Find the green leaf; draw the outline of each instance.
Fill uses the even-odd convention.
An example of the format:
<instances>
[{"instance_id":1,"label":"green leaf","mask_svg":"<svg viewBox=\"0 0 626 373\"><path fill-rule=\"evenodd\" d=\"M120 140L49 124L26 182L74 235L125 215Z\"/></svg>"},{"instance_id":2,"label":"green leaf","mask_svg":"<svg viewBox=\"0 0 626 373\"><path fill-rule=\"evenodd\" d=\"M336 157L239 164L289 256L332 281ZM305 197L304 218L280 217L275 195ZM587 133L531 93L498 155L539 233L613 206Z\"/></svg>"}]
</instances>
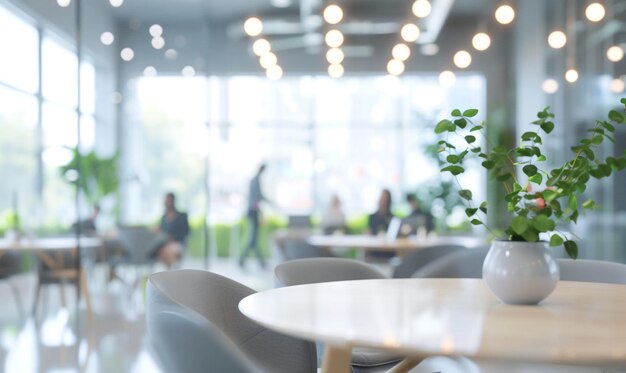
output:
<instances>
[{"instance_id":1,"label":"green leaf","mask_svg":"<svg viewBox=\"0 0 626 373\"><path fill-rule=\"evenodd\" d=\"M466 137L465 135L465 139L468 144L470 144L476 141L476 137L471 135L467 135Z\"/></svg>"},{"instance_id":2,"label":"green leaf","mask_svg":"<svg viewBox=\"0 0 626 373\"><path fill-rule=\"evenodd\" d=\"M441 169L441 171L445 172L446 171L451 173L455 176L456 176L464 172L466 170L462 167L457 165L450 165L452 166L448 166Z\"/></svg>"},{"instance_id":3,"label":"green leaf","mask_svg":"<svg viewBox=\"0 0 626 373\"><path fill-rule=\"evenodd\" d=\"M487 202L485 201L481 203L479 209L480 207L480 209L483 213L487 214Z\"/></svg>"},{"instance_id":4,"label":"green leaf","mask_svg":"<svg viewBox=\"0 0 626 373\"><path fill-rule=\"evenodd\" d=\"M526 174L528 176L532 176L536 174L537 174L537 167L533 165L528 165L524 166L523 169L522 169L525 175Z\"/></svg>"},{"instance_id":5,"label":"green leaf","mask_svg":"<svg viewBox=\"0 0 626 373\"><path fill-rule=\"evenodd\" d=\"M477 131L481 130L483 127L483 126L478 125L473 127L470 130L470 132Z\"/></svg>"},{"instance_id":6,"label":"green leaf","mask_svg":"<svg viewBox=\"0 0 626 373\"><path fill-rule=\"evenodd\" d=\"M495 167L495 163L493 161L487 160L481 163L483 167L489 170L489 169L493 169Z\"/></svg>"},{"instance_id":7,"label":"green leaf","mask_svg":"<svg viewBox=\"0 0 626 373\"><path fill-rule=\"evenodd\" d=\"M537 157L536 161L540 162L542 161L546 161L546 157L544 155L540 155L542 156Z\"/></svg>"},{"instance_id":8,"label":"green leaf","mask_svg":"<svg viewBox=\"0 0 626 373\"><path fill-rule=\"evenodd\" d=\"M557 192L552 190L547 189L542 192L542 193L544 200L549 203L550 202L551 202L556 198L558 197L558 193Z\"/></svg>"},{"instance_id":9,"label":"green leaf","mask_svg":"<svg viewBox=\"0 0 626 373\"><path fill-rule=\"evenodd\" d=\"M597 145L602 143L603 141L603 136L599 135L594 135L591 140L592 143Z\"/></svg>"},{"instance_id":10,"label":"green leaf","mask_svg":"<svg viewBox=\"0 0 626 373\"><path fill-rule=\"evenodd\" d=\"M473 219L469 222L473 225L481 225L483 224L480 220L476 219Z\"/></svg>"},{"instance_id":11,"label":"green leaf","mask_svg":"<svg viewBox=\"0 0 626 373\"><path fill-rule=\"evenodd\" d=\"M511 228L516 234L521 235L525 232L528 227L528 221L526 217L522 216L515 216L517 217L513 218L511 224Z\"/></svg>"},{"instance_id":12,"label":"green leaf","mask_svg":"<svg viewBox=\"0 0 626 373\"><path fill-rule=\"evenodd\" d=\"M572 210L577 210L578 206L578 203L576 195L573 194L568 197L568 208L570 208Z\"/></svg>"},{"instance_id":13,"label":"green leaf","mask_svg":"<svg viewBox=\"0 0 626 373\"><path fill-rule=\"evenodd\" d=\"M577 245L574 241L570 240L568 240L564 242L564 246L567 253L572 259L576 259L578 254L578 249Z\"/></svg>"},{"instance_id":14,"label":"green leaf","mask_svg":"<svg viewBox=\"0 0 626 373\"><path fill-rule=\"evenodd\" d=\"M549 133L547 134L551 133L554 128L554 123L549 121L542 123L540 126L544 132Z\"/></svg>"},{"instance_id":15,"label":"green leaf","mask_svg":"<svg viewBox=\"0 0 626 373\"><path fill-rule=\"evenodd\" d=\"M465 211L466 215L469 217L473 216L479 210L476 208L466 208Z\"/></svg>"},{"instance_id":16,"label":"green leaf","mask_svg":"<svg viewBox=\"0 0 626 373\"><path fill-rule=\"evenodd\" d=\"M602 126L606 129L611 132L613 132L615 131L615 127L611 124L605 121L601 122L600 123L601 127Z\"/></svg>"},{"instance_id":17,"label":"green leaf","mask_svg":"<svg viewBox=\"0 0 626 373\"><path fill-rule=\"evenodd\" d=\"M582 206L585 209L591 209L595 207L595 201L591 199L589 199L583 203Z\"/></svg>"},{"instance_id":18,"label":"green leaf","mask_svg":"<svg viewBox=\"0 0 626 373\"><path fill-rule=\"evenodd\" d=\"M550 239L550 246L559 246L563 244L563 239L560 235L556 234L553 234Z\"/></svg>"},{"instance_id":19,"label":"green leaf","mask_svg":"<svg viewBox=\"0 0 626 373\"><path fill-rule=\"evenodd\" d=\"M446 160L450 163L454 164L459 163L460 159L459 156L450 154L446 158Z\"/></svg>"},{"instance_id":20,"label":"green leaf","mask_svg":"<svg viewBox=\"0 0 626 373\"><path fill-rule=\"evenodd\" d=\"M463 116L468 117L473 117L477 115L478 111L477 109L468 109L463 112Z\"/></svg>"},{"instance_id":21,"label":"green leaf","mask_svg":"<svg viewBox=\"0 0 626 373\"><path fill-rule=\"evenodd\" d=\"M613 121L620 123L624 122L625 118L624 115L614 110L611 110L609 113L608 117Z\"/></svg>"},{"instance_id":22,"label":"green leaf","mask_svg":"<svg viewBox=\"0 0 626 373\"><path fill-rule=\"evenodd\" d=\"M461 116L461 111L458 109L454 109L451 113L451 115L456 117Z\"/></svg>"},{"instance_id":23,"label":"green leaf","mask_svg":"<svg viewBox=\"0 0 626 373\"><path fill-rule=\"evenodd\" d=\"M435 129L435 133L438 134L448 131L448 132L452 132L455 131L456 127L455 126L450 120L444 119L445 120L441 120L436 126Z\"/></svg>"},{"instance_id":24,"label":"green leaf","mask_svg":"<svg viewBox=\"0 0 626 373\"><path fill-rule=\"evenodd\" d=\"M529 181L535 184L541 185L539 184L541 184L543 180L543 176L539 173L536 174L529 178Z\"/></svg>"},{"instance_id":25,"label":"green leaf","mask_svg":"<svg viewBox=\"0 0 626 373\"><path fill-rule=\"evenodd\" d=\"M541 232L545 232L553 230L555 227L555 222L545 215L537 215L532 221L533 226L539 231Z\"/></svg>"},{"instance_id":26,"label":"green leaf","mask_svg":"<svg viewBox=\"0 0 626 373\"><path fill-rule=\"evenodd\" d=\"M454 119L454 124L461 128L465 128L467 124L467 123L466 119L462 118L460 118L455 120Z\"/></svg>"},{"instance_id":27,"label":"green leaf","mask_svg":"<svg viewBox=\"0 0 626 373\"><path fill-rule=\"evenodd\" d=\"M463 189L458 191L459 196L466 200L471 200L472 198L472 193L471 191L466 189Z\"/></svg>"}]
</instances>

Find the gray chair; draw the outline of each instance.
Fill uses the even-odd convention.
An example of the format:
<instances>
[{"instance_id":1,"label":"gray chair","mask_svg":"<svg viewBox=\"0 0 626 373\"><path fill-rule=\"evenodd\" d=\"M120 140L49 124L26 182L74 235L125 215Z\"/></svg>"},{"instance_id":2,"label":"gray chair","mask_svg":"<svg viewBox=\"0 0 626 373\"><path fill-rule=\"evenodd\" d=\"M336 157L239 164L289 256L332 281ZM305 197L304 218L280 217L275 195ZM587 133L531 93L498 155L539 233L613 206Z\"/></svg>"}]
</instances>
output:
<instances>
[{"instance_id":1,"label":"gray chair","mask_svg":"<svg viewBox=\"0 0 626 373\"><path fill-rule=\"evenodd\" d=\"M626 265L621 263L594 260L576 259L578 260L566 259L558 259L560 271L560 279L564 281L573 281L616 284L626 284Z\"/></svg>"},{"instance_id":2,"label":"gray chair","mask_svg":"<svg viewBox=\"0 0 626 373\"><path fill-rule=\"evenodd\" d=\"M465 247L452 245L442 246L433 246L417 251L410 252L404 255L400 264L394 269L392 277L395 278L409 278L419 269L425 265L439 258L451 253L463 250L468 250Z\"/></svg>"},{"instance_id":3,"label":"gray chair","mask_svg":"<svg viewBox=\"0 0 626 373\"><path fill-rule=\"evenodd\" d=\"M13 276L21 272L21 256L19 253L11 252L0 253L0 280L6 280L12 291L20 318L23 319L25 315L24 309L19 290L16 284L12 280Z\"/></svg>"},{"instance_id":4,"label":"gray chair","mask_svg":"<svg viewBox=\"0 0 626 373\"><path fill-rule=\"evenodd\" d=\"M277 283L281 286L290 286L315 283L355 280L378 279L386 279L387 277L375 268L366 263L355 260L340 258L309 258L289 261L279 264L275 269ZM383 372L389 369L399 362L404 357L393 354L389 354L363 348L354 348L352 355L352 366L353 372ZM320 357L323 349L318 345Z\"/></svg>"},{"instance_id":5,"label":"gray chair","mask_svg":"<svg viewBox=\"0 0 626 373\"><path fill-rule=\"evenodd\" d=\"M328 249L323 247L319 247L308 244L305 239L286 239L280 246L284 261L309 258L328 257L337 257Z\"/></svg>"},{"instance_id":6,"label":"gray chair","mask_svg":"<svg viewBox=\"0 0 626 373\"><path fill-rule=\"evenodd\" d=\"M416 271L412 276L414 278L482 278L482 268L484 260L490 248L478 248L466 249L449 254L433 261Z\"/></svg>"},{"instance_id":7,"label":"gray chair","mask_svg":"<svg viewBox=\"0 0 626 373\"><path fill-rule=\"evenodd\" d=\"M149 340L166 372L316 372L315 345L310 342L303 341L270 331L246 318L238 309L238 302L255 291L228 278L206 271L185 269L156 273L150 276L147 291L147 303L146 318Z\"/></svg>"}]
</instances>

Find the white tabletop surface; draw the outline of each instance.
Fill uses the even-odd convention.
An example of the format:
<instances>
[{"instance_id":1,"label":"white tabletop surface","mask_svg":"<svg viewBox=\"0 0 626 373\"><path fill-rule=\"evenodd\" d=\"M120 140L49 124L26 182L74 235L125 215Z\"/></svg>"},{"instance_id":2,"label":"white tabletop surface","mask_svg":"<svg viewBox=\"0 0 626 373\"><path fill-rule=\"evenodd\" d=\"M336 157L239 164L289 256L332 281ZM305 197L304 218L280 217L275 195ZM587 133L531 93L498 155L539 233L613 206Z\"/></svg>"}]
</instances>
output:
<instances>
[{"instance_id":1,"label":"white tabletop surface","mask_svg":"<svg viewBox=\"0 0 626 373\"><path fill-rule=\"evenodd\" d=\"M14 240L0 239L0 250L17 250L32 251L49 250L72 249L76 248L78 241L76 237L67 236L69 237L61 237L21 238L18 240ZM102 240L97 237L80 237L80 247L85 248L96 248L102 246Z\"/></svg>"},{"instance_id":2,"label":"white tabletop surface","mask_svg":"<svg viewBox=\"0 0 626 373\"><path fill-rule=\"evenodd\" d=\"M553 294L538 306L516 306L504 305L493 296L480 279L391 279L335 282L279 288L250 295L241 301L239 307L241 312L253 320L269 328L292 336L325 342L328 347L347 349L358 346L365 346L401 352L411 356L453 355L500 360L577 364L626 364L626 285L615 285L569 282L561 281Z\"/></svg>"}]
</instances>

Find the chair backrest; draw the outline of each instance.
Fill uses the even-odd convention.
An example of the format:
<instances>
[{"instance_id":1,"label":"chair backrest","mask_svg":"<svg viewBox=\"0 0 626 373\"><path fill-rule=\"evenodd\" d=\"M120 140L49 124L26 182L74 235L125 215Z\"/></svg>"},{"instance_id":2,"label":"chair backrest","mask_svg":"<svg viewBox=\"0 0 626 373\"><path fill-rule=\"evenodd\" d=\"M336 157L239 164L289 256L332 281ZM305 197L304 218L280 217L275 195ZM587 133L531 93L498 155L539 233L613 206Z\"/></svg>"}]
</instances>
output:
<instances>
[{"instance_id":1,"label":"chair backrest","mask_svg":"<svg viewBox=\"0 0 626 373\"><path fill-rule=\"evenodd\" d=\"M385 279L387 277L375 268L365 263L356 260L340 258L310 258L289 261L279 264L275 269L275 273L277 281L280 286L289 286L314 283L354 280L371 279Z\"/></svg>"},{"instance_id":2,"label":"chair backrest","mask_svg":"<svg viewBox=\"0 0 626 373\"><path fill-rule=\"evenodd\" d=\"M468 250L466 247L460 246L446 245L448 246L433 246L417 251L413 251L405 254L402 258L402 262L394 269L392 277L395 278L409 278L420 268L436 259L451 253L463 250Z\"/></svg>"},{"instance_id":3,"label":"chair backrest","mask_svg":"<svg viewBox=\"0 0 626 373\"><path fill-rule=\"evenodd\" d=\"M1 254L0 257L0 279L2 279L10 277L21 272L21 253L8 251Z\"/></svg>"},{"instance_id":4,"label":"chair backrest","mask_svg":"<svg viewBox=\"0 0 626 373\"><path fill-rule=\"evenodd\" d=\"M151 276L148 285L146 318L150 339L166 367L174 367L175 371L194 372L197 365L203 367L202 371L213 372L231 372L230 368L221 368L216 364L223 359L223 364L234 367L232 371L254 371L250 367L260 371L275 372L316 372L316 356L314 344L273 332L249 320L238 310L238 303L245 297L254 293L254 290L225 277L206 271L185 269L156 273ZM192 362L189 358L189 349L197 354ZM234 360L240 360L240 364L236 366ZM199 331L192 333L186 332L195 329ZM187 361L191 364L201 364L186 366ZM216 353L208 353L215 349Z\"/></svg>"},{"instance_id":5,"label":"chair backrest","mask_svg":"<svg viewBox=\"0 0 626 373\"><path fill-rule=\"evenodd\" d=\"M415 278L482 278L482 269L484 260L488 252L489 248L478 248L466 249L448 254L433 261L416 271L412 276Z\"/></svg>"},{"instance_id":6,"label":"chair backrest","mask_svg":"<svg viewBox=\"0 0 626 373\"><path fill-rule=\"evenodd\" d=\"M336 257L327 248L314 246L309 244L303 239L288 239L283 242L282 247L283 248L282 252L284 260L289 260L309 258L326 257Z\"/></svg>"},{"instance_id":7,"label":"chair backrest","mask_svg":"<svg viewBox=\"0 0 626 373\"><path fill-rule=\"evenodd\" d=\"M560 279L566 281L594 282L599 283L626 284L626 265L621 263L593 260L578 259L574 260L570 259L558 259L560 271Z\"/></svg>"},{"instance_id":8,"label":"chair backrest","mask_svg":"<svg viewBox=\"0 0 626 373\"><path fill-rule=\"evenodd\" d=\"M134 264L140 264L149 263L154 260L151 256L160 246L164 245L167 240L167 236L165 235L153 232L150 228L144 227L120 226L118 229L118 237L120 244L127 254L128 261Z\"/></svg>"}]
</instances>

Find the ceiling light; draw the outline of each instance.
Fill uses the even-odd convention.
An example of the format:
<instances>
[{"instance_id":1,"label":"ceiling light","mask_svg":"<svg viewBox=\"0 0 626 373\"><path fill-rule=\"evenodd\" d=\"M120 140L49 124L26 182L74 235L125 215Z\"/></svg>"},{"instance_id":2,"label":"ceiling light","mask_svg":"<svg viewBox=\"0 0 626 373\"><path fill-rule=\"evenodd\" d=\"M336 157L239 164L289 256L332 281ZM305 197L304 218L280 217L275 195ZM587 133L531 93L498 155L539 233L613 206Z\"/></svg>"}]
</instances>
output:
<instances>
[{"instance_id":1,"label":"ceiling light","mask_svg":"<svg viewBox=\"0 0 626 373\"><path fill-rule=\"evenodd\" d=\"M266 70L266 75L269 79L273 80L277 80L281 78L283 74L283 72L282 68L278 65L273 65L275 66L272 66Z\"/></svg>"},{"instance_id":2,"label":"ceiling light","mask_svg":"<svg viewBox=\"0 0 626 373\"><path fill-rule=\"evenodd\" d=\"M157 75L157 70L152 66L147 66L144 70L143 74L147 77L153 77Z\"/></svg>"},{"instance_id":3,"label":"ceiling light","mask_svg":"<svg viewBox=\"0 0 626 373\"><path fill-rule=\"evenodd\" d=\"M420 50L423 55L432 56L436 55L439 51L439 49L438 45L433 43L428 43L430 44L425 44L421 46Z\"/></svg>"},{"instance_id":4,"label":"ceiling light","mask_svg":"<svg viewBox=\"0 0 626 373\"><path fill-rule=\"evenodd\" d=\"M554 79L549 78L551 79L546 79L542 84L542 88L545 93L549 94L553 94L557 92L559 88L559 86L558 82Z\"/></svg>"},{"instance_id":5,"label":"ceiling light","mask_svg":"<svg viewBox=\"0 0 626 373\"><path fill-rule=\"evenodd\" d=\"M194 67L187 65L182 70L182 75L186 77L190 77L194 76L196 72Z\"/></svg>"},{"instance_id":6,"label":"ceiling light","mask_svg":"<svg viewBox=\"0 0 626 373\"><path fill-rule=\"evenodd\" d=\"M619 78L614 78L611 82L610 88L613 93L623 93L626 88L626 84L623 79Z\"/></svg>"},{"instance_id":7,"label":"ceiling light","mask_svg":"<svg viewBox=\"0 0 626 373\"><path fill-rule=\"evenodd\" d=\"M511 6L507 5L501 5L496 9L495 13L495 17L497 21L501 24L505 25L509 24L514 20L515 16L515 12L513 8Z\"/></svg>"},{"instance_id":8,"label":"ceiling light","mask_svg":"<svg viewBox=\"0 0 626 373\"><path fill-rule=\"evenodd\" d=\"M109 0L110 4L114 7L119 7L123 5L124 1L125 0Z\"/></svg>"},{"instance_id":9,"label":"ceiling light","mask_svg":"<svg viewBox=\"0 0 626 373\"><path fill-rule=\"evenodd\" d=\"M72 0L57 0L57 4L61 7L68 7L70 5L71 1Z\"/></svg>"},{"instance_id":10,"label":"ceiling light","mask_svg":"<svg viewBox=\"0 0 626 373\"><path fill-rule=\"evenodd\" d=\"M330 77L334 78L338 78L342 77L344 73L344 69L342 65L340 64L330 64L328 68L328 73Z\"/></svg>"},{"instance_id":11,"label":"ceiling light","mask_svg":"<svg viewBox=\"0 0 626 373\"><path fill-rule=\"evenodd\" d=\"M442 71L439 75L438 79L440 84L446 87L451 87L455 84L456 80L456 75L451 71L445 70L447 71Z\"/></svg>"},{"instance_id":12,"label":"ceiling light","mask_svg":"<svg viewBox=\"0 0 626 373\"><path fill-rule=\"evenodd\" d=\"M271 0L271 4L276 7L281 8L285 8L290 6L292 2L290 1L292 0Z\"/></svg>"},{"instance_id":13,"label":"ceiling light","mask_svg":"<svg viewBox=\"0 0 626 373\"><path fill-rule=\"evenodd\" d=\"M432 8L431 3L427 0L417 0L413 3L412 10L413 12L416 17L421 18L427 17L431 12Z\"/></svg>"},{"instance_id":14,"label":"ceiling light","mask_svg":"<svg viewBox=\"0 0 626 373\"><path fill-rule=\"evenodd\" d=\"M150 26L149 31L150 35L154 37L158 37L162 35L163 31L163 27L158 24L152 24L154 25Z\"/></svg>"},{"instance_id":15,"label":"ceiling light","mask_svg":"<svg viewBox=\"0 0 626 373\"><path fill-rule=\"evenodd\" d=\"M260 64L263 68L268 69L268 68L277 64L277 58L275 54L270 52L265 54L260 57Z\"/></svg>"},{"instance_id":16,"label":"ceiling light","mask_svg":"<svg viewBox=\"0 0 626 373\"><path fill-rule=\"evenodd\" d=\"M577 81L579 76L577 70L576 70L572 68L572 69L567 70L566 75L565 73L565 78L568 82L573 83Z\"/></svg>"},{"instance_id":17,"label":"ceiling light","mask_svg":"<svg viewBox=\"0 0 626 373\"><path fill-rule=\"evenodd\" d=\"M564 47L567 41L567 38L564 32L558 30L550 33L548 37L548 43L552 48L557 49Z\"/></svg>"},{"instance_id":18,"label":"ceiling light","mask_svg":"<svg viewBox=\"0 0 626 373\"><path fill-rule=\"evenodd\" d=\"M603 5L597 2L595 2L590 4L586 7L585 14L588 20L592 21L593 22L597 22L603 19L606 13L605 9Z\"/></svg>"},{"instance_id":19,"label":"ceiling light","mask_svg":"<svg viewBox=\"0 0 626 373\"><path fill-rule=\"evenodd\" d=\"M243 27L244 27L244 32L248 35L252 37L254 37L260 35L263 29L263 25L260 19L256 17L251 17L245 20Z\"/></svg>"},{"instance_id":20,"label":"ceiling light","mask_svg":"<svg viewBox=\"0 0 626 373\"><path fill-rule=\"evenodd\" d=\"M169 49L167 49L164 54L167 60L176 60L178 57L178 53L175 49L171 48Z\"/></svg>"},{"instance_id":21,"label":"ceiling light","mask_svg":"<svg viewBox=\"0 0 626 373\"><path fill-rule=\"evenodd\" d=\"M332 48L327 51L326 56L327 61L331 64L339 64L343 61L345 56L342 50L338 48Z\"/></svg>"},{"instance_id":22,"label":"ceiling light","mask_svg":"<svg viewBox=\"0 0 626 373\"><path fill-rule=\"evenodd\" d=\"M461 51L456 52L453 58L453 62L457 67L462 69L466 68L471 65L472 59L470 53L464 50L459 50Z\"/></svg>"},{"instance_id":23,"label":"ceiling light","mask_svg":"<svg viewBox=\"0 0 626 373\"><path fill-rule=\"evenodd\" d=\"M134 57L134 51L130 48L123 48L120 53L121 58L125 61L129 61L133 59Z\"/></svg>"},{"instance_id":24,"label":"ceiling light","mask_svg":"<svg viewBox=\"0 0 626 373\"><path fill-rule=\"evenodd\" d=\"M410 23L411 24L406 24L402 27L401 32L401 38L407 42L414 42L419 38L420 34L420 30L418 26L414 24Z\"/></svg>"},{"instance_id":25,"label":"ceiling light","mask_svg":"<svg viewBox=\"0 0 626 373\"><path fill-rule=\"evenodd\" d=\"M405 70L405 66L403 62L395 59L393 59L389 61L387 65L387 69L388 73L394 76L398 76L402 74Z\"/></svg>"},{"instance_id":26,"label":"ceiling light","mask_svg":"<svg viewBox=\"0 0 626 373\"><path fill-rule=\"evenodd\" d=\"M399 43L394 46L392 50L392 54L393 58L401 61L405 61L410 57L411 51L409 47L405 44Z\"/></svg>"},{"instance_id":27,"label":"ceiling light","mask_svg":"<svg viewBox=\"0 0 626 373\"><path fill-rule=\"evenodd\" d=\"M622 60L624 56L624 51L622 47L620 46L613 46L609 48L608 49L606 54L608 59L612 62L618 62Z\"/></svg>"},{"instance_id":28,"label":"ceiling light","mask_svg":"<svg viewBox=\"0 0 626 373\"><path fill-rule=\"evenodd\" d=\"M324 9L323 16L324 20L328 23L333 25L338 23L342 20L343 16L343 12L342 9L337 5L333 4L328 6Z\"/></svg>"},{"instance_id":29,"label":"ceiling light","mask_svg":"<svg viewBox=\"0 0 626 373\"><path fill-rule=\"evenodd\" d=\"M110 32L103 32L100 37L102 44L107 45L111 45L114 41L114 35Z\"/></svg>"},{"instance_id":30,"label":"ceiling light","mask_svg":"<svg viewBox=\"0 0 626 373\"><path fill-rule=\"evenodd\" d=\"M154 46L152 47L158 50L163 48L165 44L165 39L159 36L158 37L154 37L151 41L151 45Z\"/></svg>"},{"instance_id":31,"label":"ceiling light","mask_svg":"<svg viewBox=\"0 0 626 373\"><path fill-rule=\"evenodd\" d=\"M259 39L254 42L252 47L254 55L261 56L270 52L271 50L271 46L268 40L264 39Z\"/></svg>"},{"instance_id":32,"label":"ceiling light","mask_svg":"<svg viewBox=\"0 0 626 373\"><path fill-rule=\"evenodd\" d=\"M325 36L325 40L326 44L330 47L336 48L341 46L344 41L344 37L340 30L333 29L333 30L328 31Z\"/></svg>"},{"instance_id":33,"label":"ceiling light","mask_svg":"<svg viewBox=\"0 0 626 373\"><path fill-rule=\"evenodd\" d=\"M479 51L483 51L487 50L490 46L491 42L491 40L488 34L482 32L476 33L472 39L472 44L475 49Z\"/></svg>"}]
</instances>

